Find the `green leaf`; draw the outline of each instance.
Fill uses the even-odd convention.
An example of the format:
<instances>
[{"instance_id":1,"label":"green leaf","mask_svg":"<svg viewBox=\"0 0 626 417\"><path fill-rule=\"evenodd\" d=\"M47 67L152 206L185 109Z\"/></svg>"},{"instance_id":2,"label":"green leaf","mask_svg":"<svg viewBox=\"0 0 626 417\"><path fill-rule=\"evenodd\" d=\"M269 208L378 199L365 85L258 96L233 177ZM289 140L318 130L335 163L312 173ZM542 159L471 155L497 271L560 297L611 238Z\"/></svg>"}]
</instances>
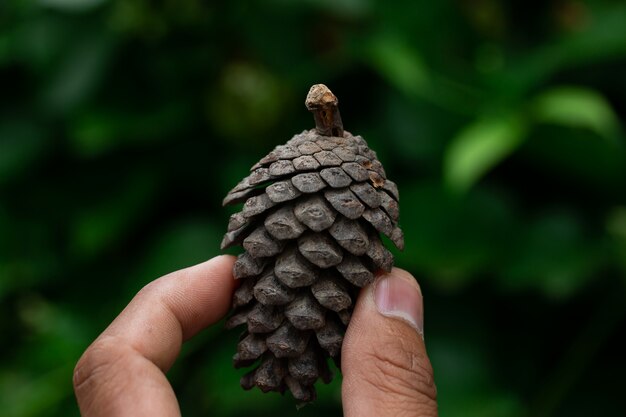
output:
<instances>
[{"instance_id":1,"label":"green leaf","mask_svg":"<svg viewBox=\"0 0 626 417\"><path fill-rule=\"evenodd\" d=\"M155 108L149 107L139 110L124 108L103 108L89 109L72 120L67 137L68 142L75 153L82 157L95 158L111 152L125 146L149 147L158 142L162 141L170 135L174 135L183 130L188 120L190 110L184 103L170 102Z\"/></svg>"},{"instance_id":2,"label":"green leaf","mask_svg":"<svg viewBox=\"0 0 626 417\"><path fill-rule=\"evenodd\" d=\"M66 362L47 372L42 372L36 378L23 371L11 372L0 372L0 399L3 405L3 415L7 417L35 417L46 415L61 402L71 396L71 384L66 383L71 380L74 361Z\"/></svg>"},{"instance_id":3,"label":"green leaf","mask_svg":"<svg viewBox=\"0 0 626 417\"><path fill-rule=\"evenodd\" d=\"M516 228L513 208L502 195L485 188L478 188L462 198L455 198L445 191L440 183L422 181L414 184L400 183L403 212L411 215L402 217L402 227L405 233L406 246L403 252L395 254L398 265L424 277L428 284L445 291L457 291L468 286L486 272L493 270L507 252L510 245L510 235Z\"/></svg>"},{"instance_id":4,"label":"green leaf","mask_svg":"<svg viewBox=\"0 0 626 417\"><path fill-rule=\"evenodd\" d=\"M507 60L506 69L499 75L492 73L487 81L497 89L497 93L515 99L520 99L543 84L548 83L559 73L571 69L588 68L589 73L594 73L593 64L605 65L620 59L626 52L626 26L624 22L626 18L626 8L624 2L607 2L601 6L600 2L593 2L593 6L582 12L577 23L578 27L567 35L545 40L532 48L526 53L510 53ZM589 7L589 3L581 10ZM602 75L595 74L600 79Z\"/></svg>"},{"instance_id":5,"label":"green leaf","mask_svg":"<svg viewBox=\"0 0 626 417\"><path fill-rule=\"evenodd\" d=\"M626 206L618 206L620 207L613 208L607 216L606 223L606 229L611 239L611 244L613 249L612 252L615 258L616 264L620 266L622 270L626 272ZM622 278L626 281L626 274L622 274Z\"/></svg>"},{"instance_id":6,"label":"green leaf","mask_svg":"<svg viewBox=\"0 0 626 417\"><path fill-rule=\"evenodd\" d=\"M512 252L512 256L500 274L500 284L509 290L516 290L533 288L542 291L546 296L556 299L567 299L583 289L586 284L593 279L605 264L607 250L603 241L586 237L582 218L576 213L560 209L544 213L536 219L526 222L523 229L516 233L516 243L520 246Z\"/></svg>"},{"instance_id":7,"label":"green leaf","mask_svg":"<svg viewBox=\"0 0 626 417\"><path fill-rule=\"evenodd\" d=\"M412 96L421 96L426 95L429 88L429 76L428 69L416 49L412 47L402 40L393 36L378 36L367 46L366 53L369 63L384 77L393 85L401 91Z\"/></svg>"},{"instance_id":8,"label":"green leaf","mask_svg":"<svg viewBox=\"0 0 626 417\"><path fill-rule=\"evenodd\" d=\"M10 61L12 52L11 48L10 39L7 33L0 33L0 65Z\"/></svg>"},{"instance_id":9,"label":"green leaf","mask_svg":"<svg viewBox=\"0 0 626 417\"><path fill-rule=\"evenodd\" d=\"M150 246L137 274L138 279L143 280L147 282L172 271L193 265L220 254L219 245L223 230L205 218L192 218L168 226L158 233L154 243Z\"/></svg>"},{"instance_id":10,"label":"green leaf","mask_svg":"<svg viewBox=\"0 0 626 417\"><path fill-rule=\"evenodd\" d=\"M17 120L13 121L0 121L0 184L6 183L14 177L29 169L32 165L42 157L46 150L47 146L47 136L45 130L32 121L24 120Z\"/></svg>"},{"instance_id":11,"label":"green leaf","mask_svg":"<svg viewBox=\"0 0 626 417\"><path fill-rule=\"evenodd\" d=\"M123 187L116 188L109 194L102 190L103 198L92 206L82 208L72 221L70 236L70 246L74 257L88 259L102 254L102 252L112 247L127 236L133 226L148 210L157 190L156 183L150 173L140 172L133 177L129 177Z\"/></svg>"},{"instance_id":12,"label":"green leaf","mask_svg":"<svg viewBox=\"0 0 626 417\"><path fill-rule=\"evenodd\" d=\"M47 78L47 84L41 92L42 103L47 110L56 114L71 110L83 103L96 89L104 74L112 53L112 41L105 34L97 33L87 35L79 39L74 40L73 44L67 46L60 61Z\"/></svg>"},{"instance_id":13,"label":"green leaf","mask_svg":"<svg viewBox=\"0 0 626 417\"><path fill-rule=\"evenodd\" d=\"M441 415L471 417L515 417L527 414L523 403L518 397L518 393L512 392L497 382L496 373L496 365L486 352L485 341L473 336L483 332L482 324L476 313L469 313L465 311L454 311L463 314L464 319L467 323L463 330L457 329L454 335L444 335L438 334L434 331L429 334L427 343L431 361L437 375L437 391L439 396L438 403ZM477 324L470 323L473 318Z\"/></svg>"},{"instance_id":14,"label":"green leaf","mask_svg":"<svg viewBox=\"0 0 626 417\"><path fill-rule=\"evenodd\" d=\"M566 126L590 129L605 139L615 141L620 130L618 118L611 106L603 96L594 90L578 87L558 87L547 91L538 96L532 103L531 111L536 121Z\"/></svg>"},{"instance_id":15,"label":"green leaf","mask_svg":"<svg viewBox=\"0 0 626 417\"><path fill-rule=\"evenodd\" d=\"M526 122L518 116L506 116L504 117L492 117L479 120L465 128L451 141L445 153L444 160L444 180L447 186L454 192L465 192L487 172L516 150L523 140L527 129Z\"/></svg>"},{"instance_id":16,"label":"green leaf","mask_svg":"<svg viewBox=\"0 0 626 417\"><path fill-rule=\"evenodd\" d=\"M85 12L93 9L108 1L106 0L39 0L39 3L50 8L56 9L60 11L67 12Z\"/></svg>"},{"instance_id":17,"label":"green leaf","mask_svg":"<svg viewBox=\"0 0 626 417\"><path fill-rule=\"evenodd\" d=\"M274 3L280 7L288 7L297 4L325 11L332 15L350 18L356 18L366 16L371 13L374 3L370 0L306 0L295 3L289 0L275 0Z\"/></svg>"}]
</instances>

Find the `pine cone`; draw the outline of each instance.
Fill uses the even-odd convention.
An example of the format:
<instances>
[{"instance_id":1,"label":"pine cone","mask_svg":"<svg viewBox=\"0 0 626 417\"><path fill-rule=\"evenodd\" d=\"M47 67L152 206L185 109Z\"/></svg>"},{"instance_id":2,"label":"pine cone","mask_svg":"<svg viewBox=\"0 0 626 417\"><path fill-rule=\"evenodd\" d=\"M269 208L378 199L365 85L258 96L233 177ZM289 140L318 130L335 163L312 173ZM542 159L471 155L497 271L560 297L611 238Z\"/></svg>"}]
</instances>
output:
<instances>
[{"instance_id":1,"label":"pine cone","mask_svg":"<svg viewBox=\"0 0 626 417\"><path fill-rule=\"evenodd\" d=\"M383 167L363 138L344 131L337 106L337 99L326 86L319 84L311 88L305 104L314 114L316 128L296 135L284 145L278 146L251 168L251 174L230 191L222 203L226 205L244 202L243 210L231 216L221 249L241 244L245 250L238 258L234 267L234 277L242 281L233 298L233 313L226 323L227 329L246 324L233 359L235 368L259 365L241 379L242 388L249 389L256 386L265 392L290 390L298 402L309 402L316 398L314 384L319 378L326 383L333 379L326 360L330 356L339 367L342 342L359 289L372 281L377 270L391 271L394 257L382 244L379 232L388 237L400 249L404 248L403 235L398 225L398 189L386 176Z\"/></svg>"}]
</instances>

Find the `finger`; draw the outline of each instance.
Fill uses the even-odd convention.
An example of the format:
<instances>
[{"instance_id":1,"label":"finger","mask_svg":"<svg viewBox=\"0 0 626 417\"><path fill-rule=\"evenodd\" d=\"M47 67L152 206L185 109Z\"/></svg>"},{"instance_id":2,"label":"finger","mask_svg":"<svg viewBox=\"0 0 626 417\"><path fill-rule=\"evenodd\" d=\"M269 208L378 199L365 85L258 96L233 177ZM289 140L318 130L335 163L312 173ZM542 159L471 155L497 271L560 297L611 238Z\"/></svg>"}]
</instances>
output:
<instances>
[{"instance_id":1,"label":"finger","mask_svg":"<svg viewBox=\"0 0 626 417\"><path fill-rule=\"evenodd\" d=\"M86 351L77 364L74 375L74 386L82 416L119 416L123 415L144 416L164 416L179 415L178 406L173 392L164 374L170 367L179 353L183 341L222 318L228 312L235 283L232 275L233 257L219 256L201 264L169 274L149 284L140 291L113 322Z\"/></svg>"},{"instance_id":2,"label":"finger","mask_svg":"<svg viewBox=\"0 0 626 417\"><path fill-rule=\"evenodd\" d=\"M342 353L342 367L343 377L342 394L345 417L368 416L386 417L417 416L437 416L436 393L431 365L426 353L423 337L423 307L421 291L415 279L405 271L394 268L390 274L379 277L376 282L361 291L345 337Z\"/></svg>"}]
</instances>

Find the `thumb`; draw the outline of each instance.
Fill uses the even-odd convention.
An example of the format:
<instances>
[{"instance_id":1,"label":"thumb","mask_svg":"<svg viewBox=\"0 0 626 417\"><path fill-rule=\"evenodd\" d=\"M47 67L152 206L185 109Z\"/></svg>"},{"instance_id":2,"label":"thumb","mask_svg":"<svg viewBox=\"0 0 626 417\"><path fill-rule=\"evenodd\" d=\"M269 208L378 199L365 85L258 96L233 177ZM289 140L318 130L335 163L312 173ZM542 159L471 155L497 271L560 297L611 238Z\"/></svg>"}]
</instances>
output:
<instances>
[{"instance_id":1,"label":"thumb","mask_svg":"<svg viewBox=\"0 0 626 417\"><path fill-rule=\"evenodd\" d=\"M407 416L430 417L437 416L436 392L431 365L426 353L423 337L423 306L421 292L416 280L407 272L395 267L391 273L382 276L361 291L345 337L342 353L342 367L343 379L342 394L345 417L368 416Z\"/></svg>"}]
</instances>

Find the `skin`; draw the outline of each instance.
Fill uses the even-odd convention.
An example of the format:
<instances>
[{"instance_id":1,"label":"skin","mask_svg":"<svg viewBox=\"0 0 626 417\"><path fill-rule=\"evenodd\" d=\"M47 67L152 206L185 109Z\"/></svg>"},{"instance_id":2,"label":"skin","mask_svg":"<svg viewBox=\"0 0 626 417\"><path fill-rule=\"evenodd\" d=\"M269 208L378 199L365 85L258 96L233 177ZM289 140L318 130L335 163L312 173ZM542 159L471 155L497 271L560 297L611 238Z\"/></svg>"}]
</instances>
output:
<instances>
[{"instance_id":1,"label":"skin","mask_svg":"<svg viewBox=\"0 0 626 417\"><path fill-rule=\"evenodd\" d=\"M172 273L156 280L144 287L103 333L87 348L75 368L73 383L81 414L88 417L105 416L181 416L177 400L165 375L179 354L182 344L203 329L217 322L227 314L235 284L232 273L234 258L230 256L219 256L201 264ZM414 279L405 271L396 268L388 275L379 277L376 282L361 290L344 342L342 353L343 384L342 389L344 417L367 416L389 417L418 416L437 416L436 393L432 370L420 332L421 316L415 323L390 315L381 314L375 303L375 287L384 278L403 279L414 284L421 310L421 294Z\"/></svg>"}]
</instances>

